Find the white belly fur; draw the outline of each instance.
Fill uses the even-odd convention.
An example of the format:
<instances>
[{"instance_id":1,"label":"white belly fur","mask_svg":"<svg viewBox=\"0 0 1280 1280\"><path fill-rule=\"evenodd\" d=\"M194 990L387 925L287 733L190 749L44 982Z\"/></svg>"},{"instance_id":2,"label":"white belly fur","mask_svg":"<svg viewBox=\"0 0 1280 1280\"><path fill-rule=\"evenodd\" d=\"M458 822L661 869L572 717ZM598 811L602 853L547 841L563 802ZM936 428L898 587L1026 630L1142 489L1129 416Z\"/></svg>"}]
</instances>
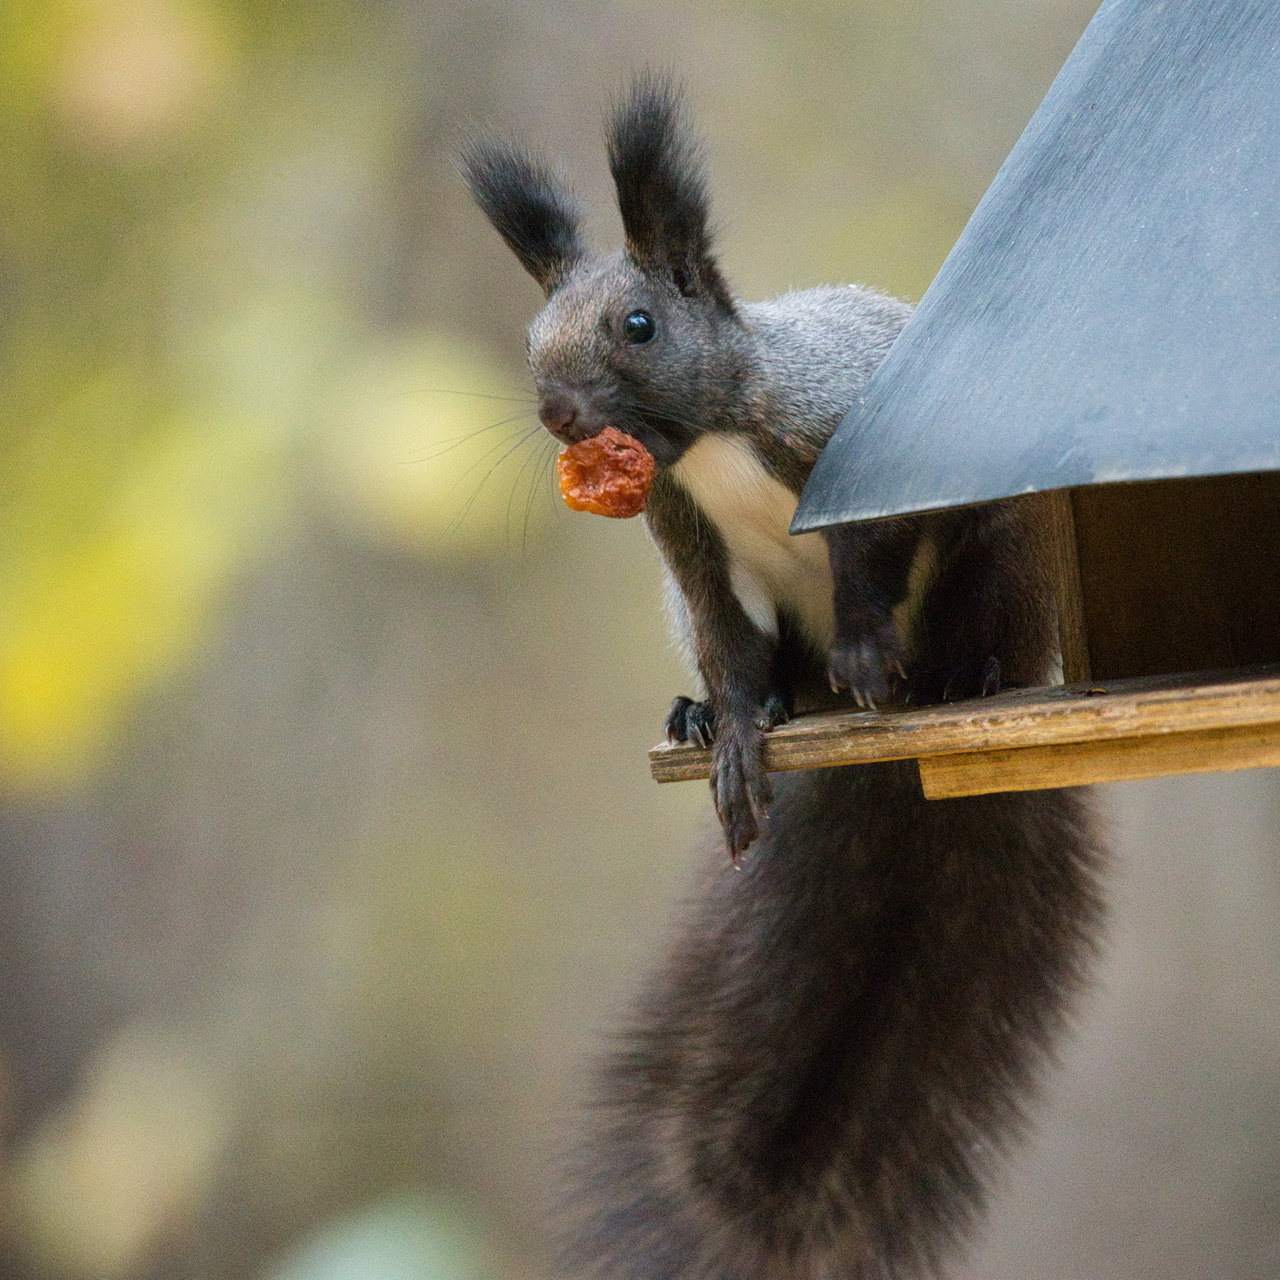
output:
<instances>
[{"instance_id":1,"label":"white belly fur","mask_svg":"<svg viewBox=\"0 0 1280 1280\"><path fill-rule=\"evenodd\" d=\"M784 609L796 619L820 653L829 649L834 636L832 581L826 543L819 532L791 536L788 531L798 498L765 470L747 441L734 435L707 435L692 446L672 469L672 474L718 530L730 555L731 586L745 613L766 634L777 635L779 609Z\"/></svg>"}]
</instances>

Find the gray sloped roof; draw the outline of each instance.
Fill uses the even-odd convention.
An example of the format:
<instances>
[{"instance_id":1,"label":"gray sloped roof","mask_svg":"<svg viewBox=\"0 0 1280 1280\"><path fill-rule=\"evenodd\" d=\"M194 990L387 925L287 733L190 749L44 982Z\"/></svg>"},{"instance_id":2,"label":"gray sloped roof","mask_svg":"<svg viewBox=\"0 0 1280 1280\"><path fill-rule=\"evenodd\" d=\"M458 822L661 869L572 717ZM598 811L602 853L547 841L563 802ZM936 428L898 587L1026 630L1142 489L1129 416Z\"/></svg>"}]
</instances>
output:
<instances>
[{"instance_id":1,"label":"gray sloped roof","mask_svg":"<svg viewBox=\"0 0 1280 1280\"><path fill-rule=\"evenodd\" d=\"M1110 481L1280 469L1280 0L1106 0L993 183L910 322L825 450L802 497L793 530L970 503L1030 491Z\"/></svg>"}]
</instances>

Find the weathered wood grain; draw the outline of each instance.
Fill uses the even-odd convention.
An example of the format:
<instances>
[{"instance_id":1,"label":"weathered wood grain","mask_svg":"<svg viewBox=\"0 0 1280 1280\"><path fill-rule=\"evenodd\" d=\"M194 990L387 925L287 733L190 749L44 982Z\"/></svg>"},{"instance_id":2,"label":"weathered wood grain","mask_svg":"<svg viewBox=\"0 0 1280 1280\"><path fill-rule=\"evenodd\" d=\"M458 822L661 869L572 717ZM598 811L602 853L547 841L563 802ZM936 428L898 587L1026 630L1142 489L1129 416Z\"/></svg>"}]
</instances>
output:
<instances>
[{"instance_id":1,"label":"weathered wood grain","mask_svg":"<svg viewBox=\"0 0 1280 1280\"><path fill-rule=\"evenodd\" d=\"M942 755L920 758L919 767L924 794L931 799L1138 779L1186 772L1210 772L1280 766L1280 724L1262 724L1025 748Z\"/></svg>"},{"instance_id":2,"label":"weathered wood grain","mask_svg":"<svg viewBox=\"0 0 1280 1280\"><path fill-rule=\"evenodd\" d=\"M1041 495L1049 558L1053 577L1058 617L1058 629L1062 660L1062 677L1066 684L1089 680L1092 675L1086 629L1072 490L1062 489Z\"/></svg>"},{"instance_id":3,"label":"weathered wood grain","mask_svg":"<svg viewBox=\"0 0 1280 1280\"><path fill-rule=\"evenodd\" d=\"M766 736L766 767L775 771L879 761L1018 750L1280 724L1280 666L1244 670L1122 680L1008 692L984 699L924 708L881 712L829 712L797 719ZM652 774L660 783L709 777L710 751L686 744L662 745L649 752Z\"/></svg>"}]
</instances>

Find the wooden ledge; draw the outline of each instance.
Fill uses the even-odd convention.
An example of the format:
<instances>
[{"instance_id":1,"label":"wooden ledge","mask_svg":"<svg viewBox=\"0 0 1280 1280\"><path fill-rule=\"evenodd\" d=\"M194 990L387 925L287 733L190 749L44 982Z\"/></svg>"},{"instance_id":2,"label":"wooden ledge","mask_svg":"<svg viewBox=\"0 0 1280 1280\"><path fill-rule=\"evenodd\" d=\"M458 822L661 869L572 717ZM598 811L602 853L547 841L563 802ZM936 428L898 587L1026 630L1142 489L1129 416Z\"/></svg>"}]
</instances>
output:
<instances>
[{"instance_id":1,"label":"wooden ledge","mask_svg":"<svg viewBox=\"0 0 1280 1280\"><path fill-rule=\"evenodd\" d=\"M932 798L1071 785L1177 773L1280 765L1280 665L1228 671L1104 681L1006 692L983 699L915 709L879 712L841 711L802 717L767 734L765 742L766 767L778 771L905 759L919 760L925 794ZM652 775L661 783L709 777L711 751L687 744L661 745L649 751Z\"/></svg>"}]
</instances>

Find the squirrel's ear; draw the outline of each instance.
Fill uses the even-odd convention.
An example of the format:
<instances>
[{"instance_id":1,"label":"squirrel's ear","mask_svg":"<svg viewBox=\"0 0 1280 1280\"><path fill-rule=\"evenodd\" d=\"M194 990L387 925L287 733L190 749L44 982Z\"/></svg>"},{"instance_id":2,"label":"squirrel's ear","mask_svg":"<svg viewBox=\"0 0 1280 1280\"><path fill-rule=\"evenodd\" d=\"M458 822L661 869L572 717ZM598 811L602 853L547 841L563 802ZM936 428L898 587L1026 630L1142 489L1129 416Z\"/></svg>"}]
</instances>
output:
<instances>
[{"instance_id":1,"label":"squirrel's ear","mask_svg":"<svg viewBox=\"0 0 1280 1280\"><path fill-rule=\"evenodd\" d=\"M581 218L576 198L555 178L548 165L522 149L500 140L485 138L469 141L459 153L458 166L476 201L526 269L549 295L557 288L573 265L585 255L579 232Z\"/></svg>"},{"instance_id":2,"label":"squirrel's ear","mask_svg":"<svg viewBox=\"0 0 1280 1280\"><path fill-rule=\"evenodd\" d=\"M643 270L668 271L683 294L709 293L730 311L735 310L731 295L711 252L711 236L708 224L709 204L697 149L684 118L681 93L666 77L647 74L636 78L625 98L616 105L607 128L608 153L629 254Z\"/></svg>"}]
</instances>

